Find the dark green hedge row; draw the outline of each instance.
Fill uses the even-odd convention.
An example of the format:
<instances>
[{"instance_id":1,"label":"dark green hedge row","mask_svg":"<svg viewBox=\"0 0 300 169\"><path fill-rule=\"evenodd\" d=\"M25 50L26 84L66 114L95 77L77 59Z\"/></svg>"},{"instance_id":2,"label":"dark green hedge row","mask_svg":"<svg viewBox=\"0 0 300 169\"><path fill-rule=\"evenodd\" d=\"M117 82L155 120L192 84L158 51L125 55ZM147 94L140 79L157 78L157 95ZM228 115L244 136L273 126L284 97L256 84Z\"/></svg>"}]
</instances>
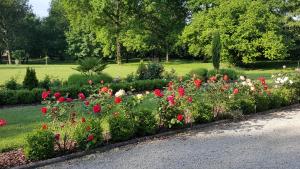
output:
<instances>
[{"instance_id":1,"label":"dark green hedge row","mask_svg":"<svg viewBox=\"0 0 300 169\"><path fill-rule=\"evenodd\" d=\"M0 90L0 106L8 105L25 104L29 104L40 103L42 100L41 95L44 89L38 89L28 90L25 89L21 90ZM139 80L134 82L130 82L116 83L107 84L113 91L117 91L121 89L123 89L127 91L132 91L130 90L134 89L134 92L139 92L141 91L152 90L157 88L161 89L167 85L167 81L158 79L156 80ZM90 86L65 86L67 87L55 88L50 89L54 92L60 92L63 96L67 96L73 98L77 98L79 91L83 93L87 96L89 92L90 88Z\"/></svg>"}]
</instances>

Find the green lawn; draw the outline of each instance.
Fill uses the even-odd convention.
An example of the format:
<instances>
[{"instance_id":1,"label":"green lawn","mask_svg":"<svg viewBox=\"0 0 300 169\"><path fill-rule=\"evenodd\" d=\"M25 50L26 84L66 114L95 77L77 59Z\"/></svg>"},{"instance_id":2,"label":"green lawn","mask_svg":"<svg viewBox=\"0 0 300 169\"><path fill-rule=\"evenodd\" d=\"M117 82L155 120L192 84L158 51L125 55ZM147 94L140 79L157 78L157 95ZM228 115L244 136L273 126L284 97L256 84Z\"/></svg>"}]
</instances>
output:
<instances>
[{"instance_id":1,"label":"green lawn","mask_svg":"<svg viewBox=\"0 0 300 169\"><path fill-rule=\"evenodd\" d=\"M74 73L79 73L71 68L76 68L76 65L0 65L0 85L3 84L12 77L18 78L17 79L20 84L24 77L27 67L31 67L35 68L37 75L38 79L43 79L47 74L52 78L66 80L68 76ZM183 75L189 72L190 70L198 68L203 68L212 69L212 64L210 63L191 62L177 61L172 61L172 62L165 64L165 69L168 70L175 69L178 75ZM137 67L139 63L130 63L121 65L113 64L108 65L108 68L103 71L114 77L121 76L119 77L124 77L129 74L136 71ZM272 73L282 71L278 68L267 68L262 69L248 70L242 69L238 69L247 74L251 77L256 78L262 76L270 77ZM223 67L227 67L225 64ZM288 68L291 65L287 65Z\"/></svg>"},{"instance_id":2,"label":"green lawn","mask_svg":"<svg viewBox=\"0 0 300 169\"><path fill-rule=\"evenodd\" d=\"M22 146L24 143L24 139L28 133L32 131L34 129L40 126L40 124L46 119L42 117L42 113L40 113L40 110L41 106L19 106L21 107L9 108L4 108L0 109L0 118L4 118L8 123L5 127L0 127L0 152L4 150L15 148Z\"/></svg>"}]
</instances>

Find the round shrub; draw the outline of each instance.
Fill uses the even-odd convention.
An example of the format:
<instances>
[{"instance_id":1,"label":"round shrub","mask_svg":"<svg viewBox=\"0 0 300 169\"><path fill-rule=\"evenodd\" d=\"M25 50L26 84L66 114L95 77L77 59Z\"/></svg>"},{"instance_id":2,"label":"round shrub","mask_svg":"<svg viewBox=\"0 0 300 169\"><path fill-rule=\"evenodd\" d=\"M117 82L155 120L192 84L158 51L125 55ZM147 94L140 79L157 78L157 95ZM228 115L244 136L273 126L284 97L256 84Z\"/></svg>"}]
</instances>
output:
<instances>
[{"instance_id":1,"label":"round shrub","mask_svg":"<svg viewBox=\"0 0 300 169\"><path fill-rule=\"evenodd\" d=\"M271 95L270 96L270 108L277 108L281 107L283 103L283 99L282 98L277 90L273 90Z\"/></svg>"},{"instance_id":2,"label":"round shrub","mask_svg":"<svg viewBox=\"0 0 300 169\"><path fill-rule=\"evenodd\" d=\"M294 88L284 87L282 87L277 90L273 92L276 93L281 99L282 102L281 105L284 106L290 105L297 102L298 100L297 90Z\"/></svg>"},{"instance_id":3,"label":"round shrub","mask_svg":"<svg viewBox=\"0 0 300 169\"><path fill-rule=\"evenodd\" d=\"M142 136L153 134L155 134L157 127L157 122L153 113L149 110L142 109L134 113L134 121L136 129L136 131L137 135Z\"/></svg>"},{"instance_id":4,"label":"round shrub","mask_svg":"<svg viewBox=\"0 0 300 169\"><path fill-rule=\"evenodd\" d=\"M240 107L243 112L243 114L248 114L255 113L256 109L255 111L255 101L253 97L252 99L249 95L249 98L245 98L240 100Z\"/></svg>"},{"instance_id":5,"label":"round shrub","mask_svg":"<svg viewBox=\"0 0 300 169\"><path fill-rule=\"evenodd\" d=\"M137 70L136 75L137 73L137 78L138 80L153 79L161 79L162 77L162 73L164 72L164 68L163 65L157 62L151 62L146 65L142 62L141 62Z\"/></svg>"},{"instance_id":6,"label":"round shrub","mask_svg":"<svg viewBox=\"0 0 300 169\"><path fill-rule=\"evenodd\" d=\"M69 76L68 81L67 80L68 85L75 86L79 86L88 85L88 81L91 80L95 83L99 84L102 79L105 83L109 83L112 82L113 78L110 76L104 73L99 74L90 76L89 76L81 74L73 74Z\"/></svg>"},{"instance_id":7,"label":"round shrub","mask_svg":"<svg viewBox=\"0 0 300 169\"><path fill-rule=\"evenodd\" d=\"M195 106L194 111L193 110L192 115L196 123L204 123L212 121L214 118L214 116L212 110L213 110L212 106L204 102L198 102L193 106Z\"/></svg>"},{"instance_id":8,"label":"round shrub","mask_svg":"<svg viewBox=\"0 0 300 169\"><path fill-rule=\"evenodd\" d=\"M197 68L199 69L194 69L189 72L189 74L192 78L195 74L196 76L196 77L201 79L202 80L206 80L207 76L208 70L204 68Z\"/></svg>"},{"instance_id":9,"label":"round shrub","mask_svg":"<svg viewBox=\"0 0 300 169\"><path fill-rule=\"evenodd\" d=\"M94 119L92 120L87 120L89 121L82 120L76 127L73 134L73 137L77 144L80 149L85 150L90 148L95 147L103 142L103 133L102 135L103 130L102 129L99 121Z\"/></svg>"},{"instance_id":10,"label":"round shrub","mask_svg":"<svg viewBox=\"0 0 300 169\"><path fill-rule=\"evenodd\" d=\"M133 137L135 133L135 126L134 122L129 116L124 113L112 113L114 114L110 116L109 120L110 132L112 141L122 141L127 140Z\"/></svg>"},{"instance_id":11,"label":"round shrub","mask_svg":"<svg viewBox=\"0 0 300 169\"><path fill-rule=\"evenodd\" d=\"M54 153L54 141L55 141L54 137L54 133L48 130L37 130L26 137L25 155L27 159L34 161L39 160L47 159L53 157Z\"/></svg>"},{"instance_id":12,"label":"round shrub","mask_svg":"<svg viewBox=\"0 0 300 169\"><path fill-rule=\"evenodd\" d=\"M269 109L270 101L270 97L266 94L256 94L255 96L256 112L260 112L265 111Z\"/></svg>"},{"instance_id":13,"label":"round shrub","mask_svg":"<svg viewBox=\"0 0 300 169\"><path fill-rule=\"evenodd\" d=\"M220 69L218 73L217 70L213 69L214 70L209 70L207 74L208 77L216 76L217 74L226 75L224 74L228 75L231 80L236 80L238 77L238 73L233 69Z\"/></svg>"},{"instance_id":14,"label":"round shrub","mask_svg":"<svg viewBox=\"0 0 300 169\"><path fill-rule=\"evenodd\" d=\"M5 88L9 90L17 90L18 88L22 88L21 87L17 82L15 78L11 78L10 80L5 82Z\"/></svg>"}]
</instances>

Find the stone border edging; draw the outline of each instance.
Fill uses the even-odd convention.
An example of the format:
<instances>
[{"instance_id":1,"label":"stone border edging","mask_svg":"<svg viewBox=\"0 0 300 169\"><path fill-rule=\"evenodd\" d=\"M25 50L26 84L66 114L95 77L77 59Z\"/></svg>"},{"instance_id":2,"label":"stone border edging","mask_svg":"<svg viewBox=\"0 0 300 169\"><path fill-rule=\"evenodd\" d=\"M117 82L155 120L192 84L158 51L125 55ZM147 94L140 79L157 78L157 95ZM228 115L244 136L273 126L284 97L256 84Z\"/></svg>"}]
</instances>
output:
<instances>
[{"instance_id":1,"label":"stone border edging","mask_svg":"<svg viewBox=\"0 0 300 169\"><path fill-rule=\"evenodd\" d=\"M53 158L42 161L39 161L19 166L14 167L11 169L31 169L44 166L69 160L100 152L102 153L118 147L121 147L142 142L153 139L162 137L169 136L185 132L199 129L216 125L221 124L232 122L231 118L225 120L221 120L213 122L203 124L199 124L194 126L181 129L173 130L156 134L154 135L137 138L136 138L126 141L115 143L110 144L94 149L86 151L77 152L63 156ZM243 121L255 116L267 114L292 108L299 106L300 104L295 104L290 106L282 107L277 109L273 109L262 112L257 113L248 115L244 115L246 118L238 121Z\"/></svg>"}]
</instances>

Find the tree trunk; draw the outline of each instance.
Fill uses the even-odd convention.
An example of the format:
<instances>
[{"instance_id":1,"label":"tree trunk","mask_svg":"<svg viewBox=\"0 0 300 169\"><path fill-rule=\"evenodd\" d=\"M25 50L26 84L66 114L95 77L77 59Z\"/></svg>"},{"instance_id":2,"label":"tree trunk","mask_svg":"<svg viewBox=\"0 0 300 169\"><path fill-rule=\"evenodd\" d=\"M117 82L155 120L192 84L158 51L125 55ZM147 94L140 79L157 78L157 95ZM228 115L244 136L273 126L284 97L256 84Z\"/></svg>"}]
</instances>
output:
<instances>
[{"instance_id":1,"label":"tree trunk","mask_svg":"<svg viewBox=\"0 0 300 169\"><path fill-rule=\"evenodd\" d=\"M169 52L167 50L166 55L166 61L168 64L169 60Z\"/></svg>"},{"instance_id":2,"label":"tree trunk","mask_svg":"<svg viewBox=\"0 0 300 169\"><path fill-rule=\"evenodd\" d=\"M116 57L117 63L118 65L122 64L121 53L121 47L118 37L116 40Z\"/></svg>"},{"instance_id":3,"label":"tree trunk","mask_svg":"<svg viewBox=\"0 0 300 169\"><path fill-rule=\"evenodd\" d=\"M121 51L120 36L120 22L121 24L120 15L120 5L119 7L120 3L119 5L120 1L118 0L116 2L116 15L117 19L116 23L115 27L116 25L116 33L117 31L116 38L116 60L118 65L122 64Z\"/></svg>"},{"instance_id":4,"label":"tree trunk","mask_svg":"<svg viewBox=\"0 0 300 169\"><path fill-rule=\"evenodd\" d=\"M9 50L7 50L8 63L11 64L11 55Z\"/></svg>"}]
</instances>

